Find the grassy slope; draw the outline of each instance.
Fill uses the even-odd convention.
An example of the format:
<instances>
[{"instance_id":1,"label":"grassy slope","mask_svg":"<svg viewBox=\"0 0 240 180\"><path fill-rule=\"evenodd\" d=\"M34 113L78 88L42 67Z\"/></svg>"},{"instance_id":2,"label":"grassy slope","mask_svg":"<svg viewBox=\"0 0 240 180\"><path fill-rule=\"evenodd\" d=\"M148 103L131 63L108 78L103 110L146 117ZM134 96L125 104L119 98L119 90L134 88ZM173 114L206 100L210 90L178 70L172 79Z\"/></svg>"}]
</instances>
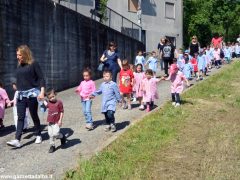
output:
<instances>
[{"instance_id":1,"label":"grassy slope","mask_svg":"<svg viewBox=\"0 0 240 180\"><path fill-rule=\"evenodd\" d=\"M66 178L79 179L140 179L151 178L155 179L162 178L173 178L176 176L184 178L209 178L216 177L214 173L219 174L224 168L218 164L225 158L221 158L221 154L225 152L229 144L225 144L224 148L220 147L220 153L218 159L210 161L206 155L213 156L218 152L215 146L215 141L219 141L219 136L227 136L225 133L221 134L226 127L231 127L229 123L221 125L212 131L207 130L210 126L213 130L215 124L210 121L215 122L218 116L222 117L232 117L231 114L234 113L231 123L236 122L240 105L240 84L239 80L240 76L240 63L235 63L228 67L222 72L195 86L184 95L185 104L180 108L173 108L170 104L166 104L163 108L146 117L139 123L129 129L126 133L122 135L113 143L99 154L87 161L80 162L79 167L76 171L70 171L66 173ZM231 140L231 145L234 145L236 151L230 151L225 157L231 157L235 160L236 152L239 149L240 137L236 130L240 127L236 124L235 134L238 138L233 142ZM205 148L200 148L208 143L213 149ZM184 158L187 151L191 155L190 158ZM181 164L182 160L186 160L186 164ZM233 173L231 177L235 177L236 173ZM200 154L202 156L197 156L193 153ZM199 148L196 142L199 142ZM185 166L189 168L180 168ZM231 166L234 170L237 168ZM205 161L200 160L205 159Z\"/></svg>"}]
</instances>

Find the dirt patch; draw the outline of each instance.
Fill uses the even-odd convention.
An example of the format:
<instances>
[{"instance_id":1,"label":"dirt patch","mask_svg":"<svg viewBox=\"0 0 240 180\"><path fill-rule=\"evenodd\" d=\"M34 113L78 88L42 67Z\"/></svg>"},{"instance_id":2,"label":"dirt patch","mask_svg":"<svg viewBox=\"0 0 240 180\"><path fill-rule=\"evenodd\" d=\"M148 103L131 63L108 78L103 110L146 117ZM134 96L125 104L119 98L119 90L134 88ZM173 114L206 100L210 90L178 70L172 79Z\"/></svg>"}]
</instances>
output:
<instances>
[{"instance_id":1,"label":"dirt patch","mask_svg":"<svg viewBox=\"0 0 240 180\"><path fill-rule=\"evenodd\" d=\"M192 119L187 119L187 122L180 132L176 140L163 150L156 156L156 163L151 168L152 172L150 173L148 178L155 179L239 179L240 175L240 165L239 161L240 157L239 150L240 134L239 136L240 128L240 114L239 109L230 107L222 103L212 102L200 99L197 99L197 108L192 109L193 113ZM186 106L186 108L191 108L190 106Z\"/></svg>"}]
</instances>

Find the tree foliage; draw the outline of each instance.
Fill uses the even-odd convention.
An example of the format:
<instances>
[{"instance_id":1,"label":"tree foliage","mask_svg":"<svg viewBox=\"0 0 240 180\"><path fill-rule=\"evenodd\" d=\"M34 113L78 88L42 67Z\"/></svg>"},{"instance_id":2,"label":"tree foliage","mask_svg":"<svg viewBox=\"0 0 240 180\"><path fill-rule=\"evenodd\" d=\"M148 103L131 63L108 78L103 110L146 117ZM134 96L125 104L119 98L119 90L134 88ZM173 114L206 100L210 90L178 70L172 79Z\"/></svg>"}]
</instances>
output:
<instances>
[{"instance_id":1,"label":"tree foliage","mask_svg":"<svg viewBox=\"0 0 240 180\"><path fill-rule=\"evenodd\" d=\"M200 43L205 46L209 43L214 33L218 33L223 35L226 41L234 41L240 32L240 0L183 0L184 8L184 26L183 24L184 32L184 47L188 47L190 40L191 36L197 35Z\"/></svg>"}]
</instances>

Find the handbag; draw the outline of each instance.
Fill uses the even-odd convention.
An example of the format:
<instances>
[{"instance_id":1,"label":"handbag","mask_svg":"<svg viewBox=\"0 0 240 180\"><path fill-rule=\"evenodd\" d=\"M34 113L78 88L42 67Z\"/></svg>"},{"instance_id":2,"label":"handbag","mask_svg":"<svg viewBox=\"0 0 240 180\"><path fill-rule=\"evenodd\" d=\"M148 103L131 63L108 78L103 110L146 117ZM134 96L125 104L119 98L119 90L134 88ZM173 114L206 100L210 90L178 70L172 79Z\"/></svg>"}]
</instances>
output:
<instances>
[{"instance_id":1,"label":"handbag","mask_svg":"<svg viewBox=\"0 0 240 180\"><path fill-rule=\"evenodd\" d=\"M98 66L97 70L99 71L103 71L104 66L105 65L101 62Z\"/></svg>"}]
</instances>

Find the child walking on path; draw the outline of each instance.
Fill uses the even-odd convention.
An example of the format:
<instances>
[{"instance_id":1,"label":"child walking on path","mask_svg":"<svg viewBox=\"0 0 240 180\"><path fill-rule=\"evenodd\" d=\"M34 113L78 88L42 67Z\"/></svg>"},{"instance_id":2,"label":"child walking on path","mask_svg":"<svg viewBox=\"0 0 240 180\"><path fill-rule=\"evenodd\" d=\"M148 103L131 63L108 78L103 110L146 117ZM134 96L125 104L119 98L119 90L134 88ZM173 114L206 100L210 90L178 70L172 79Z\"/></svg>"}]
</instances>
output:
<instances>
[{"instance_id":1,"label":"child walking on path","mask_svg":"<svg viewBox=\"0 0 240 180\"><path fill-rule=\"evenodd\" d=\"M137 53L137 56L136 56L134 65L136 66L138 64L142 64L143 67L145 64L145 59L141 50L140 49Z\"/></svg>"},{"instance_id":2,"label":"child walking on path","mask_svg":"<svg viewBox=\"0 0 240 180\"><path fill-rule=\"evenodd\" d=\"M200 80L203 80L203 75L205 74L206 70L206 56L203 51L201 48L200 53L197 58L198 66L198 70L199 78L197 79L198 81L200 77Z\"/></svg>"},{"instance_id":3,"label":"child walking on path","mask_svg":"<svg viewBox=\"0 0 240 180\"><path fill-rule=\"evenodd\" d=\"M112 75L110 71L104 71L103 75L103 79L104 81L100 86L99 90L95 91L90 97L91 99L98 95L103 95L102 100L101 112L105 115L106 122L107 126L106 125L105 131L110 131L114 132L117 130L115 124L115 119L114 115L116 110L116 106L117 102L121 102L121 98L120 93L118 87L116 83L112 81Z\"/></svg>"},{"instance_id":4,"label":"child walking on path","mask_svg":"<svg viewBox=\"0 0 240 180\"><path fill-rule=\"evenodd\" d=\"M15 92L13 100L12 99L11 104L13 104L13 109L14 123L17 130L17 123L18 119L17 110L17 105L16 107L18 94L16 83L14 83L12 84L13 88L13 89ZM24 120L24 124L23 131L27 131L25 130L28 128L29 122L29 110L27 107L26 112L25 118Z\"/></svg>"},{"instance_id":5,"label":"child walking on path","mask_svg":"<svg viewBox=\"0 0 240 180\"><path fill-rule=\"evenodd\" d=\"M139 102L140 106L139 105L139 110L144 110L144 104L142 100L143 96L142 86L142 82L145 77L145 73L143 72L143 68L142 64L137 64L136 68L136 72L134 72L134 82L133 91L135 95L135 96Z\"/></svg>"},{"instance_id":6,"label":"child walking on path","mask_svg":"<svg viewBox=\"0 0 240 180\"><path fill-rule=\"evenodd\" d=\"M5 90L4 88L3 90L3 85L0 81L0 129L4 128L4 126L3 121L5 113L5 109L6 103L9 108L11 105L9 98Z\"/></svg>"},{"instance_id":7,"label":"child walking on path","mask_svg":"<svg viewBox=\"0 0 240 180\"><path fill-rule=\"evenodd\" d=\"M180 106L181 102L180 95L182 92L184 88L184 86L183 82L185 81L187 84L188 87L189 85L189 83L187 79L182 72L180 72L177 66L178 65L172 64L170 70L170 76L165 80L170 80L171 82L171 91L172 101L172 105L176 107L179 106Z\"/></svg>"},{"instance_id":8,"label":"child walking on path","mask_svg":"<svg viewBox=\"0 0 240 180\"><path fill-rule=\"evenodd\" d=\"M91 109L92 105L92 101L89 97L94 91L95 93L96 88L95 87L95 82L91 80L91 70L89 69L85 69L83 72L83 79L84 79L80 84L75 91L77 93L78 93L81 99L82 107L86 122L86 129L90 130L94 130L93 121Z\"/></svg>"},{"instance_id":9,"label":"child walking on path","mask_svg":"<svg viewBox=\"0 0 240 180\"><path fill-rule=\"evenodd\" d=\"M122 63L122 67L123 67L120 72L119 79L120 79L119 83L119 87L122 98L123 105L123 109L127 109L131 110L131 95L133 91L132 92L133 80L134 77L133 72L130 68L128 61L129 60L123 60ZM126 95L127 99L127 104L129 105L126 105L126 102L124 98Z\"/></svg>"},{"instance_id":10,"label":"child walking on path","mask_svg":"<svg viewBox=\"0 0 240 180\"><path fill-rule=\"evenodd\" d=\"M198 68L198 62L197 61L198 53L194 53L194 57L191 59L191 63L193 67L193 73L195 74L193 74L195 78L199 79Z\"/></svg>"},{"instance_id":11,"label":"child walking on path","mask_svg":"<svg viewBox=\"0 0 240 180\"><path fill-rule=\"evenodd\" d=\"M156 57L156 53L157 52L153 51L152 50L151 55L148 60L147 59L146 65L148 65L148 69L151 69L153 72L155 77L157 69L157 63L158 61Z\"/></svg>"},{"instance_id":12,"label":"child walking on path","mask_svg":"<svg viewBox=\"0 0 240 180\"><path fill-rule=\"evenodd\" d=\"M60 132L60 128L62 125L62 121L64 112L63 105L62 101L58 100L56 97L56 93L54 89L49 89L47 92L47 94L48 102L44 101L44 105L48 108L48 115L47 119L48 125L48 132L50 140L50 146L49 153L53 153L56 149L55 148L55 141L56 139L60 139L61 141L61 145L64 145L66 141L66 138L64 134Z\"/></svg>"},{"instance_id":13,"label":"child walking on path","mask_svg":"<svg viewBox=\"0 0 240 180\"><path fill-rule=\"evenodd\" d=\"M145 73L146 77L147 78L143 79L142 84L143 98L143 102L146 103L146 111L149 112L153 108L154 104L154 100L158 99L159 98L157 88L157 83L161 81L163 79L158 79L154 77L153 78L154 74L153 71L151 69L147 69Z\"/></svg>"}]
</instances>

